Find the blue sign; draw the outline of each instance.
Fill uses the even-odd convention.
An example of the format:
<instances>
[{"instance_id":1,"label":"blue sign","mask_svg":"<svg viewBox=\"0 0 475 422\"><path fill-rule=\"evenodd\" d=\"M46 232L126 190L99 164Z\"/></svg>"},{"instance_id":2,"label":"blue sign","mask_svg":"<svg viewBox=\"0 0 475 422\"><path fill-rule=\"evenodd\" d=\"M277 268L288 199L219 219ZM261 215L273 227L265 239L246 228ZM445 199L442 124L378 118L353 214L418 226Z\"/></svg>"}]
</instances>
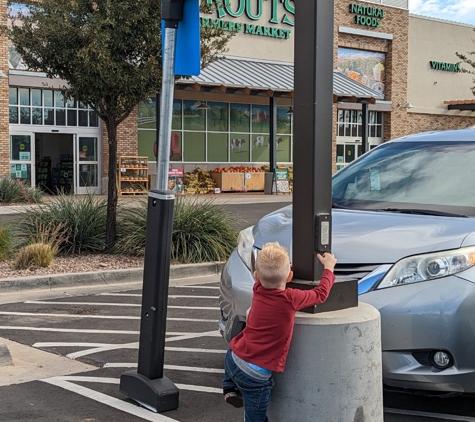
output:
<instances>
[{"instance_id":1,"label":"blue sign","mask_svg":"<svg viewBox=\"0 0 475 422\"><path fill-rule=\"evenodd\" d=\"M199 0L185 0L183 8L183 20L178 23L178 28L176 34L175 64L174 71L174 75L187 76L196 76L200 74L201 67L200 28L200 4ZM165 23L162 19L162 45L165 45Z\"/></svg>"}]
</instances>

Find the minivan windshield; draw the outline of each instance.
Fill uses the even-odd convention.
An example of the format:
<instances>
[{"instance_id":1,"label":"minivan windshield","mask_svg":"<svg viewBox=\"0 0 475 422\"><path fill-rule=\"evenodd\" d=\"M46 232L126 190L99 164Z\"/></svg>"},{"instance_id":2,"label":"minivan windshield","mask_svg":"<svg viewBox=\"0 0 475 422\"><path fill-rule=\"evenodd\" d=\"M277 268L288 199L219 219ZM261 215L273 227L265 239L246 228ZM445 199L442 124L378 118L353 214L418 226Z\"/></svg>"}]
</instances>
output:
<instances>
[{"instance_id":1,"label":"minivan windshield","mask_svg":"<svg viewBox=\"0 0 475 422\"><path fill-rule=\"evenodd\" d=\"M351 165L334 175L332 185L332 195L334 207L377 210L393 212L405 212L441 215L462 215L475 216L475 142L437 141L398 141L384 144L365 155Z\"/></svg>"}]
</instances>

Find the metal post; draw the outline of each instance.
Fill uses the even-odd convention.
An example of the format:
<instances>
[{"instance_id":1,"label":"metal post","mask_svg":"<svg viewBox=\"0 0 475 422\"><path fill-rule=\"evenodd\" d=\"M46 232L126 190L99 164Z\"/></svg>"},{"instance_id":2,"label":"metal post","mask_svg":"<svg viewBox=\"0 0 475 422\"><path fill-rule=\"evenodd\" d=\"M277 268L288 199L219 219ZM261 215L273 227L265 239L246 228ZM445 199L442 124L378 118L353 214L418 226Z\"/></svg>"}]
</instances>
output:
<instances>
[{"instance_id":1,"label":"metal post","mask_svg":"<svg viewBox=\"0 0 475 422\"><path fill-rule=\"evenodd\" d=\"M270 172L275 173L276 165L276 153L277 145L276 141L277 127L277 103L276 99L273 95L270 99L270 129L269 150L269 154Z\"/></svg>"},{"instance_id":2,"label":"metal post","mask_svg":"<svg viewBox=\"0 0 475 422\"><path fill-rule=\"evenodd\" d=\"M174 200L174 194L169 191L150 190L148 200L147 223L144 270L138 364L137 372L131 371L122 374L120 381L120 390L131 398L145 407L155 412L162 412L176 409L178 404L179 391L172 381L163 375L168 292L169 282L170 261Z\"/></svg>"},{"instance_id":3,"label":"metal post","mask_svg":"<svg viewBox=\"0 0 475 422\"><path fill-rule=\"evenodd\" d=\"M331 252L332 172L333 81L333 68L334 0L318 0L299 3L296 11L294 81L295 92L294 111L294 171L292 256L294 272L294 280L289 286L305 289L312 288L321 277L323 268L315 252ZM356 280L337 280L327 300L324 304L307 308L306 312L323 312L343 309L358 306L357 287Z\"/></svg>"},{"instance_id":4,"label":"metal post","mask_svg":"<svg viewBox=\"0 0 475 422\"><path fill-rule=\"evenodd\" d=\"M156 188L159 190L166 190L168 187L168 181L169 161L172 120L174 85L174 70L175 56L176 34L177 28L165 27L165 37L163 53L164 54L163 63L162 89L160 99L160 125L158 143L157 174L157 184Z\"/></svg>"},{"instance_id":5,"label":"metal post","mask_svg":"<svg viewBox=\"0 0 475 422\"><path fill-rule=\"evenodd\" d=\"M331 215L332 138L333 63L334 0L316 0L318 1L300 2L295 11L295 18L298 23L295 27L294 80L295 94L294 105L294 168L293 213L293 263L295 278L303 280L320 280L322 267L315 254L316 215L321 213Z\"/></svg>"},{"instance_id":6,"label":"metal post","mask_svg":"<svg viewBox=\"0 0 475 422\"><path fill-rule=\"evenodd\" d=\"M368 138L369 134L368 133L369 114L368 107L368 103L363 101L362 106L362 154L364 154L369 149Z\"/></svg>"}]
</instances>

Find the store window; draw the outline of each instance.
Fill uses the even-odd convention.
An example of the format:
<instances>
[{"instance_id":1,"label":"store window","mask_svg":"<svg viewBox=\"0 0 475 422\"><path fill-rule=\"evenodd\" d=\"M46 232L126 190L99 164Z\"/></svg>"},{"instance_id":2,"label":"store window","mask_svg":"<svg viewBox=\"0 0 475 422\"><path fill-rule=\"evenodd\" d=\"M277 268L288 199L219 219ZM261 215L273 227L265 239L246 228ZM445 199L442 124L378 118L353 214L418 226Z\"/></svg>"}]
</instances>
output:
<instances>
[{"instance_id":1,"label":"store window","mask_svg":"<svg viewBox=\"0 0 475 422\"><path fill-rule=\"evenodd\" d=\"M339 170L352 162L362 154L362 110L343 110L338 110L337 125L336 165L336 170ZM383 140L383 116L382 112L370 111L368 122L368 142L369 150L380 144Z\"/></svg>"},{"instance_id":2,"label":"store window","mask_svg":"<svg viewBox=\"0 0 475 422\"><path fill-rule=\"evenodd\" d=\"M270 118L268 105L257 105L211 101L179 100L175 99L173 104L172 121L172 129L170 151L170 162L220 163L265 163L269 161ZM153 147L157 134L155 124L156 110L151 111L156 105L155 99L150 102L144 102L139 105L138 129L138 150L140 155L148 156L151 161L157 160L153 154ZM292 161L292 116L287 113L289 106L277 106L277 161L286 163Z\"/></svg>"},{"instance_id":3,"label":"store window","mask_svg":"<svg viewBox=\"0 0 475 422\"><path fill-rule=\"evenodd\" d=\"M87 127L99 127L99 116L90 108L72 99L66 101L61 91L10 87L9 92L9 124L32 125L80 126Z\"/></svg>"}]
</instances>

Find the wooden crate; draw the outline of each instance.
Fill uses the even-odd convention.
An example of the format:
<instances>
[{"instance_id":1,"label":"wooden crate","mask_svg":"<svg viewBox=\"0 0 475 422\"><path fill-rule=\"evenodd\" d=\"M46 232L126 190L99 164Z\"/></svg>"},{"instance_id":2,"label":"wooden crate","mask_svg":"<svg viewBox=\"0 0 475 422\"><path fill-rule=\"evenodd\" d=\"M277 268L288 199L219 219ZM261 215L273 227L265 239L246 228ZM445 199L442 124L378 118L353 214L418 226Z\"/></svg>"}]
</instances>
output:
<instances>
[{"instance_id":1,"label":"wooden crate","mask_svg":"<svg viewBox=\"0 0 475 422\"><path fill-rule=\"evenodd\" d=\"M265 183L265 173L263 172L254 172L252 173L244 173L245 179L245 190L248 191L264 191Z\"/></svg>"},{"instance_id":2,"label":"wooden crate","mask_svg":"<svg viewBox=\"0 0 475 422\"><path fill-rule=\"evenodd\" d=\"M244 173L233 173L210 173L217 187L223 192L228 192L237 191L239 192L244 190Z\"/></svg>"}]
</instances>

